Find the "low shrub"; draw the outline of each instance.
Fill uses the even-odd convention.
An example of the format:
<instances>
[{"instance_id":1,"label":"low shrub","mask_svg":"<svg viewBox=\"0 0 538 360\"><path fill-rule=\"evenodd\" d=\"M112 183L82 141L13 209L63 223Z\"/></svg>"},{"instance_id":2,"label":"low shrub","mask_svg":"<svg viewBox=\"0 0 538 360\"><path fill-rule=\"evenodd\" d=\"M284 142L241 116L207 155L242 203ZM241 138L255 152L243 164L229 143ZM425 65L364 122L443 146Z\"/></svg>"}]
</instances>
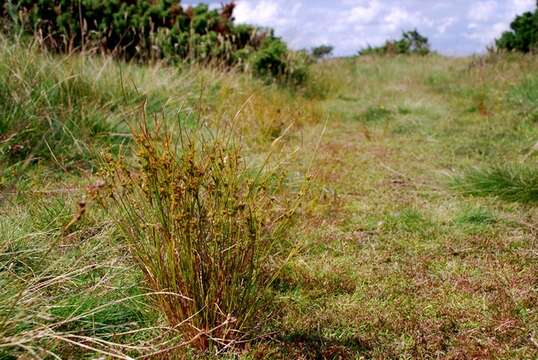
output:
<instances>
[{"instance_id":1,"label":"low shrub","mask_svg":"<svg viewBox=\"0 0 538 360\"><path fill-rule=\"evenodd\" d=\"M407 55L411 54L426 55L430 53L430 47L428 38L423 36L415 28L415 30L404 32L402 34L402 38L398 40L387 40L384 45L377 47L368 46L368 47L359 51L359 55Z\"/></svg>"},{"instance_id":2,"label":"low shrub","mask_svg":"<svg viewBox=\"0 0 538 360\"><path fill-rule=\"evenodd\" d=\"M312 48L311 53L314 58L318 59L322 59L331 56L332 53L334 49L334 47L330 45L321 45L316 47Z\"/></svg>"},{"instance_id":3,"label":"low shrub","mask_svg":"<svg viewBox=\"0 0 538 360\"><path fill-rule=\"evenodd\" d=\"M278 39L265 41L260 51L253 55L251 62L254 73L262 77L278 77L285 76L286 68L286 57L288 50L286 44Z\"/></svg>"},{"instance_id":4,"label":"low shrub","mask_svg":"<svg viewBox=\"0 0 538 360\"><path fill-rule=\"evenodd\" d=\"M170 0L143 1L115 0L45 0L37 2L30 0L0 1L0 10L2 14L2 27L4 31L30 34L46 47L58 52L70 52L81 49L110 54L128 60L133 59L143 61L162 59L171 63L182 61L215 62L229 66L245 65L252 56L254 72L263 76L271 75L280 78L284 75L293 78L293 82L305 81L304 73L298 75L299 71L284 42L273 35L272 30L248 25L236 25L233 18L234 2L223 5L220 10L212 9L206 4L184 7L178 1Z\"/></svg>"},{"instance_id":5,"label":"low shrub","mask_svg":"<svg viewBox=\"0 0 538 360\"><path fill-rule=\"evenodd\" d=\"M262 312L269 295L269 286L275 274L278 243L288 226L293 210L283 201L278 201L269 189L276 191L274 174L250 168L241 157L240 148L231 141L222 141L200 128L180 126L178 138L173 138L170 130L149 130L145 123L134 133L137 149L137 165L130 167L121 162L109 168L107 192L103 189L98 198L118 224L150 288L161 293L156 299L157 305L172 326L178 328L190 344L200 350L229 348L248 340L268 316Z\"/></svg>"},{"instance_id":6,"label":"low shrub","mask_svg":"<svg viewBox=\"0 0 538 360\"><path fill-rule=\"evenodd\" d=\"M252 55L251 64L254 73L258 76L269 80L276 79L281 82L297 86L304 84L308 77L308 68L312 61L308 55L303 52L290 52L284 42L280 38L270 37L264 43L261 49Z\"/></svg>"},{"instance_id":7,"label":"low shrub","mask_svg":"<svg viewBox=\"0 0 538 360\"><path fill-rule=\"evenodd\" d=\"M538 168L521 165L514 165L512 166L500 166L489 168L480 168L468 170L461 176L454 179L453 183L453 187L458 190L467 195L480 196L494 196L509 201L525 203L533 203L538 201Z\"/></svg>"}]
</instances>

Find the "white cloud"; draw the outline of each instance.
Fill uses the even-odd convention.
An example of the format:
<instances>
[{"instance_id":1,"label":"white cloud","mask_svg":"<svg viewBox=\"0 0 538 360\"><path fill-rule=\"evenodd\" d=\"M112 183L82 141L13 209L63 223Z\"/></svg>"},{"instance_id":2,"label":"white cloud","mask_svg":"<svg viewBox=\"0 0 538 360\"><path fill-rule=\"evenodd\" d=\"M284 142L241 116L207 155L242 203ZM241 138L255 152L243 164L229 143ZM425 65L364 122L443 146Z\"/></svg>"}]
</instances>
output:
<instances>
[{"instance_id":1,"label":"white cloud","mask_svg":"<svg viewBox=\"0 0 538 360\"><path fill-rule=\"evenodd\" d=\"M398 38L401 31L417 28L420 32L428 37L437 51L452 54L467 54L484 50L486 45L492 43L496 37L508 28L515 15L535 8L535 0L237 0L236 21L273 27L277 35L282 37L294 48L308 48L325 42L335 46L335 53L339 55L353 54L368 44L377 45L388 39ZM219 4L228 0L200 0L214 4ZM198 0L182 0L185 5Z\"/></svg>"},{"instance_id":2,"label":"white cloud","mask_svg":"<svg viewBox=\"0 0 538 360\"><path fill-rule=\"evenodd\" d=\"M468 11L467 16L469 20L477 22L484 22L489 20L495 16L498 9L498 2L491 0L487 1L481 1L474 3L472 3Z\"/></svg>"},{"instance_id":3,"label":"white cloud","mask_svg":"<svg viewBox=\"0 0 538 360\"><path fill-rule=\"evenodd\" d=\"M363 24L367 24L373 22L379 14L382 9L381 5L379 1L371 1L364 5L357 5L351 8L349 15L346 20L348 22L357 22Z\"/></svg>"},{"instance_id":4,"label":"white cloud","mask_svg":"<svg viewBox=\"0 0 538 360\"><path fill-rule=\"evenodd\" d=\"M522 14L523 12L531 10L536 6L535 0L512 0L504 2L490 0L488 1L482 1L471 6L468 13L469 17L473 22L469 23L467 27L469 31L465 34L465 38L473 41L482 47L493 43L495 39L499 37L503 32L508 30L510 24L516 15Z\"/></svg>"},{"instance_id":5,"label":"white cloud","mask_svg":"<svg viewBox=\"0 0 538 360\"><path fill-rule=\"evenodd\" d=\"M449 17L444 19L443 19L437 24L436 28L439 34L445 34L448 29L457 22L455 17Z\"/></svg>"},{"instance_id":6,"label":"white cloud","mask_svg":"<svg viewBox=\"0 0 538 360\"><path fill-rule=\"evenodd\" d=\"M535 0L512 0L513 6L512 4L513 12L513 13L518 14L522 13L531 9L534 8L535 4L536 4Z\"/></svg>"},{"instance_id":7,"label":"white cloud","mask_svg":"<svg viewBox=\"0 0 538 360\"><path fill-rule=\"evenodd\" d=\"M489 26L487 29L478 28L477 26L470 27L473 29L479 29L479 30L469 33L466 36L467 39L474 40L483 46L489 45L495 39L499 37L506 29L506 24L503 22L499 22ZM469 26L474 25L473 23Z\"/></svg>"},{"instance_id":8,"label":"white cloud","mask_svg":"<svg viewBox=\"0 0 538 360\"><path fill-rule=\"evenodd\" d=\"M389 13L383 18L385 24L391 31L400 30L404 25L409 23L413 21L413 16L404 9L397 7L393 7L395 8L390 9Z\"/></svg>"},{"instance_id":9,"label":"white cloud","mask_svg":"<svg viewBox=\"0 0 538 360\"><path fill-rule=\"evenodd\" d=\"M258 24L263 25L270 25L276 22L278 13L278 3L271 1L264 0L257 3L250 2L244 1L238 2L237 6L234 13L235 17L238 22L246 22Z\"/></svg>"}]
</instances>

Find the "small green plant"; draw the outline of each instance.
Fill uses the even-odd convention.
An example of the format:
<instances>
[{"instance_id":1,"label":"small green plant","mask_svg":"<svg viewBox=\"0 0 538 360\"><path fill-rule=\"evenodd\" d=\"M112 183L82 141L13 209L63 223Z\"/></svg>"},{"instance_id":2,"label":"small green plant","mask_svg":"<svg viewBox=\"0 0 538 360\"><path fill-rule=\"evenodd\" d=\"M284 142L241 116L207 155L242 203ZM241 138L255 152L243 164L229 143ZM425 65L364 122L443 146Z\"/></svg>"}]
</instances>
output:
<instances>
[{"instance_id":1,"label":"small green plant","mask_svg":"<svg viewBox=\"0 0 538 360\"><path fill-rule=\"evenodd\" d=\"M178 138L174 139L170 130L155 129L150 131L144 123L134 134L138 157L138 166L129 167L120 162L110 169L109 191L98 197L119 225L135 259L145 276L148 286L161 294L156 297L157 305L172 326L179 329L192 346L201 350L230 348L249 339L267 315L261 312L268 298L269 285L274 276L278 244L289 223L293 210L283 201L278 201L270 189L276 191L273 174L265 174L263 169L255 171L246 165L238 146L227 140L223 141L200 128L180 126Z\"/></svg>"},{"instance_id":2,"label":"small green plant","mask_svg":"<svg viewBox=\"0 0 538 360\"><path fill-rule=\"evenodd\" d=\"M483 207L475 207L467 206L455 217L454 222L456 225L467 233L472 234L476 234L481 233L487 231L491 227L498 222L496 215L488 209Z\"/></svg>"},{"instance_id":3,"label":"small green plant","mask_svg":"<svg viewBox=\"0 0 538 360\"><path fill-rule=\"evenodd\" d=\"M401 115L408 115L412 113L412 109L408 107L404 106L399 106L398 109L398 113Z\"/></svg>"},{"instance_id":4,"label":"small green plant","mask_svg":"<svg viewBox=\"0 0 538 360\"><path fill-rule=\"evenodd\" d=\"M454 179L453 186L466 195L483 196L495 196L508 201L527 203L533 203L538 201L538 168L521 165L513 165L511 166L500 166L489 168L480 168L468 170L461 176Z\"/></svg>"},{"instance_id":5,"label":"small green plant","mask_svg":"<svg viewBox=\"0 0 538 360\"><path fill-rule=\"evenodd\" d=\"M489 210L485 208L479 207L470 207L463 210L455 219L456 223L464 225L489 225L493 224L497 222L495 215Z\"/></svg>"},{"instance_id":6,"label":"small green plant","mask_svg":"<svg viewBox=\"0 0 538 360\"><path fill-rule=\"evenodd\" d=\"M359 115L359 119L365 122L372 123L378 122L389 119L393 116L393 112L391 110L387 109L383 106L377 106L373 107L369 107L366 111Z\"/></svg>"}]
</instances>

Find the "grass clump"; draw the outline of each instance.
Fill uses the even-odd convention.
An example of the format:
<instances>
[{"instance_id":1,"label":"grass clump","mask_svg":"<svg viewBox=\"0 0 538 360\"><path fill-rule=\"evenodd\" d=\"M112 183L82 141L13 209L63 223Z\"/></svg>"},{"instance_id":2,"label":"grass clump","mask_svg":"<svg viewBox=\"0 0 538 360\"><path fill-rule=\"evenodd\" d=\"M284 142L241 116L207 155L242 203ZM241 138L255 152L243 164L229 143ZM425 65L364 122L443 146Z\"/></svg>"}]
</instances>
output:
<instances>
[{"instance_id":1,"label":"grass clump","mask_svg":"<svg viewBox=\"0 0 538 360\"><path fill-rule=\"evenodd\" d=\"M359 119L365 122L373 123L382 121L387 120L391 118L393 114L391 110L387 109L383 106L377 106L373 107L369 107L366 111L359 115Z\"/></svg>"},{"instance_id":2,"label":"grass clump","mask_svg":"<svg viewBox=\"0 0 538 360\"><path fill-rule=\"evenodd\" d=\"M513 87L509 92L508 96L510 101L520 107L520 110L528 114L532 114L536 117L538 117L538 76L529 76L519 84Z\"/></svg>"},{"instance_id":3,"label":"grass clump","mask_svg":"<svg viewBox=\"0 0 538 360\"><path fill-rule=\"evenodd\" d=\"M455 220L457 224L466 225L487 225L496 224L497 220L496 216L492 212L485 208L479 207L470 207L465 209L457 216Z\"/></svg>"},{"instance_id":4,"label":"grass clump","mask_svg":"<svg viewBox=\"0 0 538 360\"><path fill-rule=\"evenodd\" d=\"M84 69L91 67L80 59L66 59L60 63L53 55L39 53L35 48L22 44L8 44L6 39L0 38L0 164L7 167L20 162L25 163L47 162L54 163L63 169L87 168L92 162L94 155L94 147L105 148L117 141L109 135L113 132L118 131L117 126L110 121L110 110L123 101L120 84L108 87L109 84L95 79L95 74Z\"/></svg>"},{"instance_id":5,"label":"grass clump","mask_svg":"<svg viewBox=\"0 0 538 360\"><path fill-rule=\"evenodd\" d=\"M131 167L120 163L110 169L110 201L102 202L119 225L137 263L144 274L148 286L157 293L155 301L171 326L178 328L190 345L200 350L229 349L248 340L267 315L261 314L268 297L269 285L274 276L278 244L293 211L270 194L268 182L275 179L262 170L253 171L241 156L240 147L229 140L223 141L203 129L180 126L178 140L174 139L170 130L150 129L144 124L134 135L137 153L137 165Z\"/></svg>"},{"instance_id":6,"label":"grass clump","mask_svg":"<svg viewBox=\"0 0 538 360\"><path fill-rule=\"evenodd\" d=\"M386 221L384 225L385 228L390 231L397 232L403 231L404 232L421 234L428 230L433 225L431 221L425 218L422 213L421 213L415 209L410 208L406 208L399 212L393 214L389 214L386 218Z\"/></svg>"},{"instance_id":7,"label":"grass clump","mask_svg":"<svg viewBox=\"0 0 538 360\"><path fill-rule=\"evenodd\" d=\"M461 210L461 212L454 217L454 222L459 228L463 229L466 233L473 234L478 234L486 231L494 226L498 222L498 218L493 212L486 208L478 206L474 207L468 206Z\"/></svg>"},{"instance_id":8,"label":"grass clump","mask_svg":"<svg viewBox=\"0 0 538 360\"><path fill-rule=\"evenodd\" d=\"M453 186L458 189L466 195L483 196L495 196L508 201L527 203L534 203L538 201L538 168L521 165L513 165L511 166L498 166L490 168L479 168L469 170L462 175L454 180Z\"/></svg>"},{"instance_id":9,"label":"grass clump","mask_svg":"<svg viewBox=\"0 0 538 360\"><path fill-rule=\"evenodd\" d=\"M34 194L32 204L29 197L24 199L25 207L13 207L0 213L0 301L0 359L31 358L81 358L87 354L126 358L127 353L132 355L153 352L158 346L154 348L151 330L155 316L146 302L148 295L141 294L137 286L139 276L130 272L128 267L118 259L118 249L106 239L110 227L102 224L89 223L87 218L79 225L85 227L68 234L66 225L69 220L66 216L69 207L67 199L49 199L37 202Z\"/></svg>"}]
</instances>

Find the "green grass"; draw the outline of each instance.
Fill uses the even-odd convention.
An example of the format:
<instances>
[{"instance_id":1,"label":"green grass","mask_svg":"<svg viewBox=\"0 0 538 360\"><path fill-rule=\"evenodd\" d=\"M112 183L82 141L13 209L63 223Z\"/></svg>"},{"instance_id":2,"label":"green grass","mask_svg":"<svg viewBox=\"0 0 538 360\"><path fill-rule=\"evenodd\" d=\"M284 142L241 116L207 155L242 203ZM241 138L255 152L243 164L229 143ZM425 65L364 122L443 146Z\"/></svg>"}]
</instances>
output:
<instances>
[{"instance_id":1,"label":"green grass","mask_svg":"<svg viewBox=\"0 0 538 360\"><path fill-rule=\"evenodd\" d=\"M520 111L533 114L537 112L538 96L538 77L531 75L526 78L520 83L516 85L511 88L508 94L508 99L517 106Z\"/></svg>"},{"instance_id":2,"label":"green grass","mask_svg":"<svg viewBox=\"0 0 538 360\"><path fill-rule=\"evenodd\" d=\"M455 220L457 224L461 224L463 225L467 224L471 225L484 226L495 224L497 221L497 219L493 213L487 209L478 207L479 208L470 208L464 209L461 214L459 214Z\"/></svg>"},{"instance_id":3,"label":"green grass","mask_svg":"<svg viewBox=\"0 0 538 360\"><path fill-rule=\"evenodd\" d=\"M0 283L3 290L0 299L0 332L2 351L17 356L25 353L44 358L49 350L61 357L80 352L82 342L100 351L118 354L127 349L116 345L109 346L99 342L98 338L111 340L112 334L118 334L115 342L134 345L137 340L129 335L121 336L122 332L140 331L155 322L155 313L144 295L140 295L137 276L128 270L130 265L122 260L122 246L114 241L111 227L100 218L86 218L68 233L61 231L73 216L69 209L76 199L60 195L50 199L36 199L37 195L23 196L24 203L36 200L35 207L27 208L20 205L10 206L10 213L3 212L0 223Z\"/></svg>"},{"instance_id":4,"label":"green grass","mask_svg":"<svg viewBox=\"0 0 538 360\"><path fill-rule=\"evenodd\" d=\"M532 74L538 71L537 59L511 54L480 59L429 57L355 58L330 60L313 66L319 82L297 93L257 81L243 74L195 66L172 68L158 63L146 66L116 62L88 55L56 56L3 40L0 52L1 175L0 190L0 332L0 358L52 357L47 350L62 358L106 357L103 351L135 357L173 348L164 358L246 359L329 358L466 358L533 359L537 357L538 322L536 280L536 231L538 178L533 147L538 139L538 130L532 118L521 114L534 99ZM104 177L99 159L118 160L129 168L138 162L129 128L144 114L170 128L179 122L191 129L201 124L240 143L241 159L249 168L258 166L272 153L267 169L280 169L265 188L273 204L257 208L261 215L298 193L306 173L312 175L288 234L265 263L270 269L293 249L297 250L266 289L271 299L256 330L261 337L228 354L200 353L181 345L186 338L170 322L132 251L133 243L160 237L126 238L113 221L88 195L87 190L99 188ZM154 201L140 196L130 198L133 207L155 210ZM15 144L30 143L26 153L11 153ZM65 341L82 339L96 351ZM157 213L148 212L151 223L158 223Z\"/></svg>"},{"instance_id":5,"label":"green grass","mask_svg":"<svg viewBox=\"0 0 538 360\"><path fill-rule=\"evenodd\" d=\"M382 106L378 107L369 107L366 111L359 115L359 119L360 119L366 122L371 122L373 123L378 122L389 119L392 117L392 111L391 111L387 109Z\"/></svg>"},{"instance_id":6,"label":"green grass","mask_svg":"<svg viewBox=\"0 0 538 360\"><path fill-rule=\"evenodd\" d=\"M483 196L491 196L500 198L504 200L525 203L534 203L538 201L538 168L525 165L514 165L512 166L496 167L476 169L470 169L463 175L455 179L453 186L466 195Z\"/></svg>"},{"instance_id":7,"label":"green grass","mask_svg":"<svg viewBox=\"0 0 538 360\"><path fill-rule=\"evenodd\" d=\"M59 168L70 169L87 166L95 156L96 148L102 149L121 142L121 138L111 136L112 133L121 133L122 126L111 115L111 110L126 102L126 97L135 98L132 94L122 94L120 84L114 84L106 80L95 80L94 75L99 72L99 65L68 59L62 62L56 62L52 57L38 54L37 50L26 51L19 45L7 44L5 39L0 39L2 43L0 57L2 61L0 68L0 81L3 85L0 95L0 127L2 131L0 150L0 161L7 166L20 162L37 162L41 161L54 162Z\"/></svg>"}]
</instances>

